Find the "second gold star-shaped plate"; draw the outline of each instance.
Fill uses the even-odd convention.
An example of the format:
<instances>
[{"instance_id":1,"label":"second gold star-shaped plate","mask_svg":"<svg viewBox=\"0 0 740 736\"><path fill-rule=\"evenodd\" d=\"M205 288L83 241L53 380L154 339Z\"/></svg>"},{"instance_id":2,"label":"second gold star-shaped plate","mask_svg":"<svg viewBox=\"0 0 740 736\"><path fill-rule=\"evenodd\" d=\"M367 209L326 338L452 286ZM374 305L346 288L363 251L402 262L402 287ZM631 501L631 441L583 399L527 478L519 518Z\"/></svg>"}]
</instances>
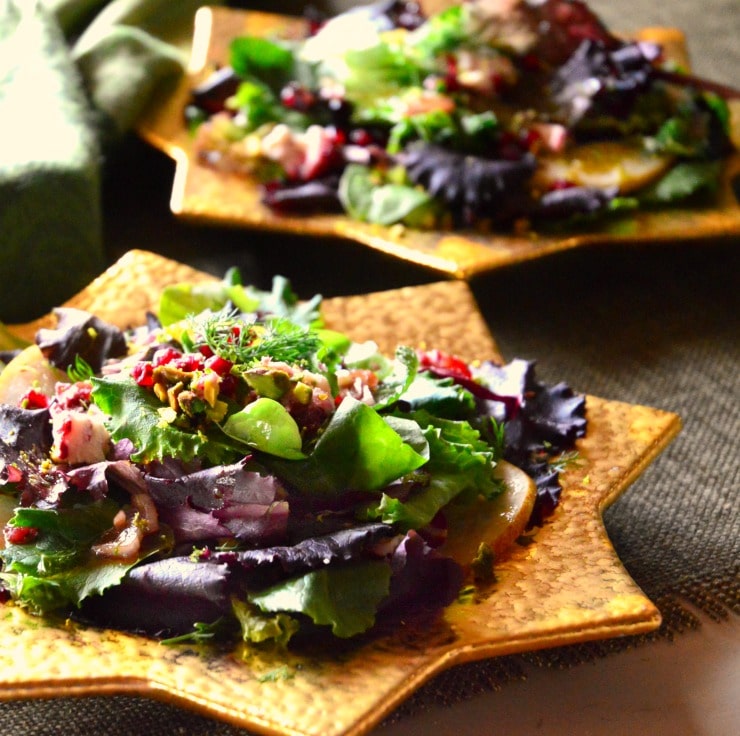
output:
<instances>
[{"instance_id":1,"label":"second gold star-shaped plate","mask_svg":"<svg viewBox=\"0 0 740 736\"><path fill-rule=\"evenodd\" d=\"M170 206L176 215L193 223L245 228L315 237L319 248L321 238L336 238L355 241L398 258L424 266L450 276L465 278L500 267L575 248L610 243L661 243L740 235L740 208L731 183L740 173L740 154L735 154L725 165L720 191L713 206L644 211L612 220L596 229L582 228L550 234L532 231L521 235L465 232L426 231L366 224L341 215L290 216L278 214L262 204L260 184L236 174L215 170L197 162L184 114L192 88L214 70L228 62L228 45L233 38L246 34L267 37L300 38L306 34L305 20L293 17L221 8L202 8L196 15L189 73L169 95L156 101L139 124L140 135L177 161ZM638 37L662 44L666 55L687 65L684 34L674 29L645 29Z\"/></svg>"}]
</instances>

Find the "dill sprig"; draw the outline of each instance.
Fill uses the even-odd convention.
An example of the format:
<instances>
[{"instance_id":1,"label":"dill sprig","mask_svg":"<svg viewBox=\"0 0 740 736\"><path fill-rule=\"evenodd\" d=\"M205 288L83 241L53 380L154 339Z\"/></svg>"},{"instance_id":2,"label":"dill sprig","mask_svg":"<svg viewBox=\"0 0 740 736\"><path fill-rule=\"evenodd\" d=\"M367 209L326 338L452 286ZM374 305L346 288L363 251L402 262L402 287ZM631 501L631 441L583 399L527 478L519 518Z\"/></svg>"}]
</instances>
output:
<instances>
[{"instance_id":1,"label":"dill sprig","mask_svg":"<svg viewBox=\"0 0 740 736\"><path fill-rule=\"evenodd\" d=\"M549 464L551 468L555 469L558 473L562 473L568 470L582 466L585 462L577 450L564 452L550 460Z\"/></svg>"},{"instance_id":2,"label":"dill sprig","mask_svg":"<svg viewBox=\"0 0 740 736\"><path fill-rule=\"evenodd\" d=\"M94 371L88 362L78 354L75 355L74 363L67 368L67 374L71 381L76 382L82 382L87 380L94 376Z\"/></svg>"},{"instance_id":3,"label":"dill sprig","mask_svg":"<svg viewBox=\"0 0 740 736\"><path fill-rule=\"evenodd\" d=\"M217 355L239 366L249 366L265 358L290 364L310 364L314 362L315 356L321 345L319 337L309 329L295 324L287 319L275 319L265 323L247 323L234 312L221 312L206 316L198 326L205 342Z\"/></svg>"}]
</instances>

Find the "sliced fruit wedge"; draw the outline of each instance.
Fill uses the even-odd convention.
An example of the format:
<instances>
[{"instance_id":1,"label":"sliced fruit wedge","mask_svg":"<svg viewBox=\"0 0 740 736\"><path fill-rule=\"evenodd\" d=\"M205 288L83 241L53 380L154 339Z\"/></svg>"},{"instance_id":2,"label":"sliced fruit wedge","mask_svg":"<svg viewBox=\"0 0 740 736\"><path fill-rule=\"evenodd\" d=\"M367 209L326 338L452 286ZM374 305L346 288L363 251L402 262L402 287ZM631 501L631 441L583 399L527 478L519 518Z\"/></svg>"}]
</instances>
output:
<instances>
[{"instance_id":1,"label":"sliced fruit wedge","mask_svg":"<svg viewBox=\"0 0 740 736\"><path fill-rule=\"evenodd\" d=\"M68 381L66 374L49 363L35 344L26 348L9 362L0 374L0 403L16 405L29 390L33 389L49 397L53 396L55 384L59 381Z\"/></svg>"},{"instance_id":2,"label":"sliced fruit wedge","mask_svg":"<svg viewBox=\"0 0 740 736\"><path fill-rule=\"evenodd\" d=\"M563 153L542 158L534 177L534 184L537 189L544 191L564 182L580 186L604 189L616 187L622 194L636 191L662 176L671 166L674 160L672 156L645 151L638 143L606 141L581 145Z\"/></svg>"},{"instance_id":3,"label":"sliced fruit wedge","mask_svg":"<svg viewBox=\"0 0 740 736\"><path fill-rule=\"evenodd\" d=\"M496 559L501 558L525 529L531 515L536 496L535 482L523 471L507 462L501 460L496 467L494 475L504 481L505 490L492 501L479 499L472 508L470 503L446 510L448 525L448 538L439 551L448 555L467 568L475 558L481 544L486 544L492 551Z\"/></svg>"}]
</instances>

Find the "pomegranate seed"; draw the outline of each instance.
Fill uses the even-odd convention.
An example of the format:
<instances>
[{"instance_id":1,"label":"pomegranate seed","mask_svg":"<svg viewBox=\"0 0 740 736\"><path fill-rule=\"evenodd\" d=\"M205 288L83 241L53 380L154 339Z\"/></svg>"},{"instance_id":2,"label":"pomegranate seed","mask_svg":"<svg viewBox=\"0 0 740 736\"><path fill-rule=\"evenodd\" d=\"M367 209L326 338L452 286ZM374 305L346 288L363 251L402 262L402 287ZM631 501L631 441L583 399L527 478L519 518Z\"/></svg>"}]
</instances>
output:
<instances>
[{"instance_id":1,"label":"pomegranate seed","mask_svg":"<svg viewBox=\"0 0 740 736\"><path fill-rule=\"evenodd\" d=\"M33 389L29 389L20 400L20 407L22 408L31 410L48 408L49 404L49 400L47 396Z\"/></svg>"},{"instance_id":2,"label":"pomegranate seed","mask_svg":"<svg viewBox=\"0 0 740 736\"><path fill-rule=\"evenodd\" d=\"M308 89L296 82L291 82L282 89L280 93L280 98L283 105L288 108L303 112L309 111L314 105L316 101L315 95Z\"/></svg>"},{"instance_id":3,"label":"pomegranate seed","mask_svg":"<svg viewBox=\"0 0 740 736\"><path fill-rule=\"evenodd\" d=\"M165 365L182 356L181 352L171 347L158 349L153 355L152 362L155 367Z\"/></svg>"},{"instance_id":4,"label":"pomegranate seed","mask_svg":"<svg viewBox=\"0 0 740 736\"><path fill-rule=\"evenodd\" d=\"M526 54L521 60L522 66L526 71L536 72L542 69L542 64L540 60L536 55L532 54Z\"/></svg>"},{"instance_id":5,"label":"pomegranate seed","mask_svg":"<svg viewBox=\"0 0 740 736\"><path fill-rule=\"evenodd\" d=\"M6 526L4 530L4 535L7 543L17 545L22 545L30 543L35 540L38 535L38 529L34 527L22 527Z\"/></svg>"},{"instance_id":6,"label":"pomegranate seed","mask_svg":"<svg viewBox=\"0 0 740 736\"><path fill-rule=\"evenodd\" d=\"M549 185L549 191L556 191L574 188L576 185L572 182L565 180L556 180Z\"/></svg>"},{"instance_id":7,"label":"pomegranate seed","mask_svg":"<svg viewBox=\"0 0 740 736\"><path fill-rule=\"evenodd\" d=\"M445 62L446 71L444 77L444 84L447 91L451 92L458 91L460 87L457 77L458 69L457 61L455 57L451 55L448 55Z\"/></svg>"},{"instance_id":8,"label":"pomegranate seed","mask_svg":"<svg viewBox=\"0 0 740 736\"><path fill-rule=\"evenodd\" d=\"M374 143L374 138L366 129L360 128L350 132L350 141L359 146L366 147Z\"/></svg>"},{"instance_id":9,"label":"pomegranate seed","mask_svg":"<svg viewBox=\"0 0 740 736\"><path fill-rule=\"evenodd\" d=\"M347 137L344 131L333 126L326 128L329 135L332 143L337 146L341 146L345 144Z\"/></svg>"},{"instance_id":10,"label":"pomegranate seed","mask_svg":"<svg viewBox=\"0 0 740 736\"><path fill-rule=\"evenodd\" d=\"M238 383L237 378L230 374L226 374L221 379L219 387L219 393L227 397L235 397Z\"/></svg>"},{"instance_id":11,"label":"pomegranate seed","mask_svg":"<svg viewBox=\"0 0 740 736\"><path fill-rule=\"evenodd\" d=\"M520 139L521 143L525 146L526 150L530 151L538 144L542 141L542 136L537 130L527 130L522 132Z\"/></svg>"},{"instance_id":12,"label":"pomegranate seed","mask_svg":"<svg viewBox=\"0 0 740 736\"><path fill-rule=\"evenodd\" d=\"M13 465L6 465L5 470L5 479L7 483L20 483L23 479L23 474L17 466Z\"/></svg>"},{"instance_id":13,"label":"pomegranate seed","mask_svg":"<svg viewBox=\"0 0 740 736\"><path fill-rule=\"evenodd\" d=\"M215 355L205 361L205 368L211 370L220 376L227 376L233 366L232 362L217 355Z\"/></svg>"},{"instance_id":14,"label":"pomegranate seed","mask_svg":"<svg viewBox=\"0 0 740 736\"><path fill-rule=\"evenodd\" d=\"M154 385L153 372L153 366L150 362L140 361L134 365L131 371L131 376L139 386L146 387L150 387Z\"/></svg>"},{"instance_id":15,"label":"pomegranate seed","mask_svg":"<svg viewBox=\"0 0 740 736\"><path fill-rule=\"evenodd\" d=\"M494 93L499 95L507 86L507 85L502 75L498 73L492 73L490 76L491 85Z\"/></svg>"},{"instance_id":16,"label":"pomegranate seed","mask_svg":"<svg viewBox=\"0 0 740 736\"><path fill-rule=\"evenodd\" d=\"M203 369L204 364L203 357L199 352L195 354L190 354L184 355L171 361L172 365L176 368L183 371L191 372Z\"/></svg>"}]
</instances>

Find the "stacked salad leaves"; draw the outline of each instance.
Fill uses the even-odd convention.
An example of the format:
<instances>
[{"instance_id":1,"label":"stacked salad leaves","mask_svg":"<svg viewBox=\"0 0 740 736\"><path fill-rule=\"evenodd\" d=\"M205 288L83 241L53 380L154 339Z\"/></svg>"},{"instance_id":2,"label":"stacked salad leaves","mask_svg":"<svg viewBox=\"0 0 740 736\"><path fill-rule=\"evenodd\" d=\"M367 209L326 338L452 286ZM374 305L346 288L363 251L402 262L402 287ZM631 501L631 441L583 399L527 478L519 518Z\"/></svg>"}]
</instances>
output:
<instances>
[{"instance_id":1,"label":"stacked salad leaves","mask_svg":"<svg viewBox=\"0 0 740 736\"><path fill-rule=\"evenodd\" d=\"M593 223L611 213L710 201L717 189L723 160L733 150L730 113L725 100L664 60L657 44L617 39L580 0L513 0L509 2L462 2L425 19L417 3L383 0L310 25L308 37L297 41L245 36L231 42L229 63L194 90L186 115L196 129L195 150L204 164L254 177L263 184L263 202L279 213L342 212L357 220L386 226L400 224L418 228L468 228L525 231L530 228Z\"/></svg>"},{"instance_id":2,"label":"stacked salad leaves","mask_svg":"<svg viewBox=\"0 0 740 736\"><path fill-rule=\"evenodd\" d=\"M326 630L343 639L367 632L378 622L441 609L456 598L469 570L441 552L448 509L483 508L503 490L494 470L505 458L527 471L538 483L538 496L531 523L540 525L559 500L558 469L549 459L571 449L586 428L584 399L562 384L550 388L536 381L532 362L469 364L449 354L400 346L393 357L382 356L374 343L359 344L321 324L319 297L300 302L284 278L276 278L269 293L241 285L238 273L231 270L221 282L165 288L157 315L125 332L82 310L59 308L57 328L39 330L35 343L8 364L0 378L6 392L19 361L34 361L34 379L12 403L0 403L0 514L4 523L1 582L5 597L39 615L76 617L82 621L164 637L288 642L294 635Z\"/></svg>"}]
</instances>

